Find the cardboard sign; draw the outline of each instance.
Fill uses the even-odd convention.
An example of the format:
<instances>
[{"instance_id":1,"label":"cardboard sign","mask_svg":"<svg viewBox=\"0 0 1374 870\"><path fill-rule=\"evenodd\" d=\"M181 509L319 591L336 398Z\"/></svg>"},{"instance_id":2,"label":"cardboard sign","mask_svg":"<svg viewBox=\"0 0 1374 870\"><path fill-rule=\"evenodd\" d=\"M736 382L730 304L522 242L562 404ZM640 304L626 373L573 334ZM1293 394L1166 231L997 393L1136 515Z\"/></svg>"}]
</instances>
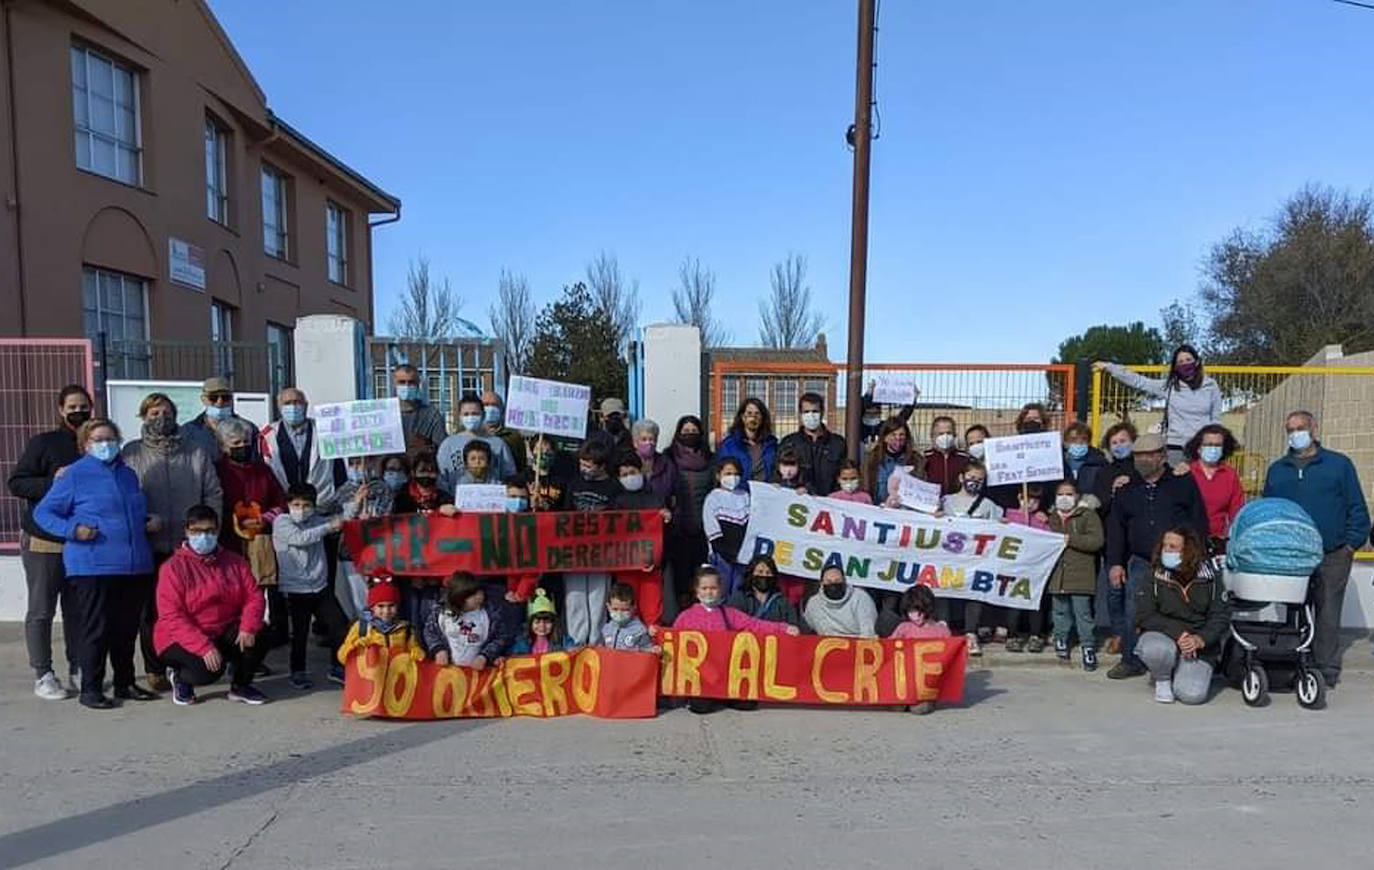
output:
<instances>
[{"instance_id":1,"label":"cardboard sign","mask_svg":"<svg viewBox=\"0 0 1374 870\"><path fill-rule=\"evenodd\" d=\"M911 405L915 404L918 393L914 377L912 373L875 374L874 379L873 403L880 404Z\"/></svg>"},{"instance_id":2,"label":"cardboard sign","mask_svg":"<svg viewBox=\"0 0 1374 870\"><path fill-rule=\"evenodd\" d=\"M1061 435L1057 430L1038 433L986 439L984 444L989 486L1060 480L1063 476L1063 453Z\"/></svg>"},{"instance_id":3,"label":"cardboard sign","mask_svg":"<svg viewBox=\"0 0 1374 870\"><path fill-rule=\"evenodd\" d=\"M455 494L455 506L461 511L496 513L506 512L506 489L504 485L496 484L464 484L457 486Z\"/></svg>"},{"instance_id":4,"label":"cardboard sign","mask_svg":"<svg viewBox=\"0 0 1374 870\"><path fill-rule=\"evenodd\" d=\"M585 439L591 395L591 387L521 376L511 376L506 398L505 423L511 428L522 431L578 439Z\"/></svg>"},{"instance_id":5,"label":"cardboard sign","mask_svg":"<svg viewBox=\"0 0 1374 870\"><path fill-rule=\"evenodd\" d=\"M908 473L901 476L899 480L899 499L902 506L925 513L934 514L940 510L942 490L941 486L937 483L921 480Z\"/></svg>"},{"instance_id":6,"label":"cardboard sign","mask_svg":"<svg viewBox=\"0 0 1374 870\"><path fill-rule=\"evenodd\" d=\"M364 400L314 406L316 424L314 436L322 458L330 459L406 452L402 428L400 404L396 397L382 399Z\"/></svg>"}]
</instances>

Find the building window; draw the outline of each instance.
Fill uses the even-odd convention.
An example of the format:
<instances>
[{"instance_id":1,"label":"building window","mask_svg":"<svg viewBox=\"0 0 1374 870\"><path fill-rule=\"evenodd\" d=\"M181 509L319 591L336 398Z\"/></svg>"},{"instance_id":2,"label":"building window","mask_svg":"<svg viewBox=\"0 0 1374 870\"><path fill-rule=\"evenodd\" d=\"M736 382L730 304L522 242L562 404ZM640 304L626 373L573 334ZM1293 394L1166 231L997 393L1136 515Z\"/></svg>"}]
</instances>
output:
<instances>
[{"instance_id":1,"label":"building window","mask_svg":"<svg viewBox=\"0 0 1374 870\"><path fill-rule=\"evenodd\" d=\"M763 378L749 378L746 382L746 391L745 398L757 398L766 405L768 404L768 381Z\"/></svg>"},{"instance_id":2,"label":"building window","mask_svg":"<svg viewBox=\"0 0 1374 870\"><path fill-rule=\"evenodd\" d=\"M205 122L205 160L207 208L207 216L211 219L227 226L229 222L229 205L227 161L229 131L212 117L207 115Z\"/></svg>"},{"instance_id":3,"label":"building window","mask_svg":"<svg viewBox=\"0 0 1374 870\"><path fill-rule=\"evenodd\" d=\"M293 385L294 381L292 360L293 342L293 329L275 323L267 322L266 335L269 354L269 391L274 398L283 388Z\"/></svg>"},{"instance_id":4,"label":"building window","mask_svg":"<svg viewBox=\"0 0 1374 870\"><path fill-rule=\"evenodd\" d=\"M732 423L740 401L739 394L739 378L728 377L722 378L722 394L721 409L722 419L720 423L722 429L727 429Z\"/></svg>"},{"instance_id":5,"label":"building window","mask_svg":"<svg viewBox=\"0 0 1374 870\"><path fill-rule=\"evenodd\" d=\"M232 378L233 374L231 341L233 341L233 307L218 301L212 301L210 312L210 331L214 352L215 375Z\"/></svg>"},{"instance_id":6,"label":"building window","mask_svg":"<svg viewBox=\"0 0 1374 870\"><path fill-rule=\"evenodd\" d=\"M87 266L83 268L83 308L84 334L91 340L102 357L102 379L145 379L149 377L149 350L146 300L147 282L137 277Z\"/></svg>"},{"instance_id":7,"label":"building window","mask_svg":"<svg viewBox=\"0 0 1374 870\"><path fill-rule=\"evenodd\" d=\"M330 281L343 285L348 285L348 244L349 214L347 210L329 201L326 208L327 253L328 277Z\"/></svg>"},{"instance_id":8,"label":"building window","mask_svg":"<svg viewBox=\"0 0 1374 870\"><path fill-rule=\"evenodd\" d=\"M772 384L773 390L773 399L770 406L776 415L794 417L797 415L799 395L798 390L799 381L789 378L782 377L774 380Z\"/></svg>"},{"instance_id":9,"label":"building window","mask_svg":"<svg viewBox=\"0 0 1374 870\"><path fill-rule=\"evenodd\" d=\"M815 393L823 397L828 397L828 389L827 382L823 380L818 380L812 379L805 382L805 391Z\"/></svg>"},{"instance_id":10,"label":"building window","mask_svg":"<svg viewBox=\"0 0 1374 870\"><path fill-rule=\"evenodd\" d=\"M285 261L289 257L288 242L289 231L288 222L288 177L267 165L263 165L261 175L264 245L265 254Z\"/></svg>"},{"instance_id":11,"label":"building window","mask_svg":"<svg viewBox=\"0 0 1374 870\"><path fill-rule=\"evenodd\" d=\"M91 49L74 45L71 50L71 63L76 155L76 163L79 168L132 185L141 185L141 138L137 72Z\"/></svg>"}]
</instances>

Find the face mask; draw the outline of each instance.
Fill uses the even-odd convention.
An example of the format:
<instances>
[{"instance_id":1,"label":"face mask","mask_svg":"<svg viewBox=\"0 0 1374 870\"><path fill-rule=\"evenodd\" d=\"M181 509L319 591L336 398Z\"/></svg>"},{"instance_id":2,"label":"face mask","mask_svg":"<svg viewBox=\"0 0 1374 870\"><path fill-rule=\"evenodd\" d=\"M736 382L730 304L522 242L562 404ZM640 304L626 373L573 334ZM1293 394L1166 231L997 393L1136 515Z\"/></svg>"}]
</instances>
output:
<instances>
[{"instance_id":1,"label":"face mask","mask_svg":"<svg viewBox=\"0 0 1374 870\"><path fill-rule=\"evenodd\" d=\"M1074 443L1067 446L1066 451L1069 457L1076 460L1080 460L1085 458L1089 451L1088 445L1083 443Z\"/></svg>"},{"instance_id":2,"label":"face mask","mask_svg":"<svg viewBox=\"0 0 1374 870\"><path fill-rule=\"evenodd\" d=\"M365 479L365 469L351 466L347 468L347 478L350 482L357 483L362 483Z\"/></svg>"},{"instance_id":3,"label":"face mask","mask_svg":"<svg viewBox=\"0 0 1374 870\"><path fill-rule=\"evenodd\" d=\"M406 485L408 478L405 472L399 471L387 471L383 473L383 480L387 487L393 492L398 491Z\"/></svg>"},{"instance_id":4,"label":"face mask","mask_svg":"<svg viewBox=\"0 0 1374 870\"><path fill-rule=\"evenodd\" d=\"M1067 513L1073 510L1077 503L1077 499L1074 495L1062 494L1056 497L1055 504L1057 509L1062 512Z\"/></svg>"},{"instance_id":5,"label":"face mask","mask_svg":"<svg viewBox=\"0 0 1374 870\"><path fill-rule=\"evenodd\" d=\"M248 461L250 457L250 450L247 445L232 448L227 451L228 457L233 461L239 463L244 463Z\"/></svg>"},{"instance_id":6,"label":"face mask","mask_svg":"<svg viewBox=\"0 0 1374 870\"><path fill-rule=\"evenodd\" d=\"M636 445L636 452L642 460L649 460L655 455L656 446L653 442L642 442Z\"/></svg>"},{"instance_id":7,"label":"face mask","mask_svg":"<svg viewBox=\"0 0 1374 870\"><path fill-rule=\"evenodd\" d=\"M220 421L234 417L234 412L231 406L225 406L212 405L206 406L205 413L207 420L213 420Z\"/></svg>"},{"instance_id":8,"label":"face mask","mask_svg":"<svg viewBox=\"0 0 1374 870\"><path fill-rule=\"evenodd\" d=\"M625 430L623 419L618 415L613 415L605 419L604 429L609 433L617 436Z\"/></svg>"},{"instance_id":9,"label":"face mask","mask_svg":"<svg viewBox=\"0 0 1374 870\"><path fill-rule=\"evenodd\" d=\"M731 474L729 475L722 475L720 479L720 487L728 491L733 491L739 486L740 480L739 476Z\"/></svg>"},{"instance_id":10,"label":"face mask","mask_svg":"<svg viewBox=\"0 0 1374 870\"><path fill-rule=\"evenodd\" d=\"M413 401L419 398L419 389L418 385L412 384L402 384L396 386L396 396L403 401Z\"/></svg>"},{"instance_id":11,"label":"face mask","mask_svg":"<svg viewBox=\"0 0 1374 870\"><path fill-rule=\"evenodd\" d=\"M609 616L610 620L618 625L623 625L629 621L632 617L631 612L626 610L609 610Z\"/></svg>"},{"instance_id":12,"label":"face mask","mask_svg":"<svg viewBox=\"0 0 1374 870\"><path fill-rule=\"evenodd\" d=\"M848 494L856 492L860 484L860 480L844 480L840 481L840 487L843 492Z\"/></svg>"},{"instance_id":13,"label":"face mask","mask_svg":"<svg viewBox=\"0 0 1374 870\"><path fill-rule=\"evenodd\" d=\"M92 442L88 447L87 452L102 462L107 463L111 463L119 454L119 447L117 443L112 441L102 441L100 442Z\"/></svg>"},{"instance_id":14,"label":"face mask","mask_svg":"<svg viewBox=\"0 0 1374 870\"><path fill-rule=\"evenodd\" d=\"M982 479L971 478L965 480L963 484L963 488L965 492L971 495L976 495L982 491L984 484Z\"/></svg>"},{"instance_id":15,"label":"face mask","mask_svg":"<svg viewBox=\"0 0 1374 870\"><path fill-rule=\"evenodd\" d=\"M1162 460L1153 458L1147 459L1136 457L1134 461L1134 466L1137 473L1143 477L1152 477L1160 471Z\"/></svg>"},{"instance_id":16,"label":"face mask","mask_svg":"<svg viewBox=\"0 0 1374 870\"><path fill-rule=\"evenodd\" d=\"M677 440L682 446L692 449L698 449L702 442L702 436L698 433L689 433L678 436Z\"/></svg>"},{"instance_id":17,"label":"face mask","mask_svg":"<svg viewBox=\"0 0 1374 870\"><path fill-rule=\"evenodd\" d=\"M1288 434L1288 445L1290 449L1296 452L1300 452L1305 450L1311 445L1312 441L1311 433L1306 430L1296 430Z\"/></svg>"},{"instance_id":18,"label":"face mask","mask_svg":"<svg viewBox=\"0 0 1374 870\"><path fill-rule=\"evenodd\" d=\"M162 416L145 420L142 428L145 435L155 438L163 438L168 437L176 433L178 426L175 418L168 416Z\"/></svg>"},{"instance_id":19,"label":"face mask","mask_svg":"<svg viewBox=\"0 0 1374 870\"><path fill-rule=\"evenodd\" d=\"M1129 458L1133 453L1133 443L1127 442L1110 447L1112 456L1117 460L1123 460Z\"/></svg>"},{"instance_id":20,"label":"face mask","mask_svg":"<svg viewBox=\"0 0 1374 870\"><path fill-rule=\"evenodd\" d=\"M926 614L919 611L908 611L908 620L917 625L923 625L927 620Z\"/></svg>"},{"instance_id":21,"label":"face mask","mask_svg":"<svg viewBox=\"0 0 1374 870\"><path fill-rule=\"evenodd\" d=\"M191 549L199 555L207 555L214 550L217 545L217 540L214 533L202 532L194 532L187 535L188 543Z\"/></svg>"},{"instance_id":22,"label":"face mask","mask_svg":"<svg viewBox=\"0 0 1374 870\"><path fill-rule=\"evenodd\" d=\"M292 403L283 405L281 409L282 417L283 421L292 426L300 425L306 418L306 409L304 405Z\"/></svg>"},{"instance_id":23,"label":"face mask","mask_svg":"<svg viewBox=\"0 0 1374 870\"><path fill-rule=\"evenodd\" d=\"M620 478L620 484L627 492L636 492L641 490L644 485L644 478L641 474L625 475Z\"/></svg>"},{"instance_id":24,"label":"face mask","mask_svg":"<svg viewBox=\"0 0 1374 870\"><path fill-rule=\"evenodd\" d=\"M312 517L314 513L314 507L302 507L304 508L290 507L289 514L292 520L298 523L302 523Z\"/></svg>"},{"instance_id":25,"label":"face mask","mask_svg":"<svg viewBox=\"0 0 1374 870\"><path fill-rule=\"evenodd\" d=\"M472 414L465 414L460 417L460 421L463 428L468 431L474 431L482 425L483 419L482 415Z\"/></svg>"},{"instance_id":26,"label":"face mask","mask_svg":"<svg viewBox=\"0 0 1374 870\"><path fill-rule=\"evenodd\" d=\"M1180 363L1175 370L1177 375L1184 380L1191 380L1197 373L1197 363Z\"/></svg>"},{"instance_id":27,"label":"face mask","mask_svg":"<svg viewBox=\"0 0 1374 870\"><path fill-rule=\"evenodd\" d=\"M421 475L414 478L416 484L423 489L431 489L435 487L437 483L437 477L426 475Z\"/></svg>"},{"instance_id":28,"label":"face mask","mask_svg":"<svg viewBox=\"0 0 1374 870\"><path fill-rule=\"evenodd\" d=\"M875 428L881 425L881 417L864 417L862 420L862 425L869 428Z\"/></svg>"},{"instance_id":29,"label":"face mask","mask_svg":"<svg viewBox=\"0 0 1374 870\"><path fill-rule=\"evenodd\" d=\"M719 605L720 600L717 596L702 595L698 595L698 602L704 607L710 609Z\"/></svg>"},{"instance_id":30,"label":"face mask","mask_svg":"<svg viewBox=\"0 0 1374 870\"><path fill-rule=\"evenodd\" d=\"M754 589L760 592L766 592L770 590L773 580L772 576L756 575L751 578L751 584Z\"/></svg>"},{"instance_id":31,"label":"face mask","mask_svg":"<svg viewBox=\"0 0 1374 870\"><path fill-rule=\"evenodd\" d=\"M1202 445L1198 453L1205 464L1214 465L1221 461L1223 453L1223 447L1219 445Z\"/></svg>"},{"instance_id":32,"label":"face mask","mask_svg":"<svg viewBox=\"0 0 1374 870\"><path fill-rule=\"evenodd\" d=\"M517 513L522 512L528 509L528 500L524 497L510 496L506 498L506 508L507 512Z\"/></svg>"},{"instance_id":33,"label":"face mask","mask_svg":"<svg viewBox=\"0 0 1374 870\"><path fill-rule=\"evenodd\" d=\"M843 583L824 585L822 588L823 593L828 599L837 601L843 598L845 594L847 584Z\"/></svg>"},{"instance_id":34,"label":"face mask","mask_svg":"<svg viewBox=\"0 0 1374 870\"><path fill-rule=\"evenodd\" d=\"M886 442L886 450L889 455L897 456L905 452L907 445L904 438L895 442Z\"/></svg>"},{"instance_id":35,"label":"face mask","mask_svg":"<svg viewBox=\"0 0 1374 870\"><path fill-rule=\"evenodd\" d=\"M581 475L584 480L590 481L599 479L604 476L604 472L600 469L594 468L581 470Z\"/></svg>"},{"instance_id":36,"label":"face mask","mask_svg":"<svg viewBox=\"0 0 1374 870\"><path fill-rule=\"evenodd\" d=\"M1161 565L1167 569L1175 570L1180 567L1182 560L1182 556L1180 552L1162 552L1160 557Z\"/></svg>"},{"instance_id":37,"label":"face mask","mask_svg":"<svg viewBox=\"0 0 1374 870\"><path fill-rule=\"evenodd\" d=\"M984 459L986 447L982 441L969 445L968 450L969 454L975 458L980 459Z\"/></svg>"},{"instance_id":38,"label":"face mask","mask_svg":"<svg viewBox=\"0 0 1374 870\"><path fill-rule=\"evenodd\" d=\"M90 419L91 415L89 411L73 411L64 415L64 419L69 427L75 429L79 427Z\"/></svg>"},{"instance_id":39,"label":"face mask","mask_svg":"<svg viewBox=\"0 0 1374 870\"><path fill-rule=\"evenodd\" d=\"M935 448L941 451L946 451L950 449L954 446L955 440L954 435L947 433L943 433L935 437L934 442Z\"/></svg>"},{"instance_id":40,"label":"face mask","mask_svg":"<svg viewBox=\"0 0 1374 870\"><path fill-rule=\"evenodd\" d=\"M794 480L797 476L798 472L798 466L788 465L786 466L779 466L779 473L781 478L786 481Z\"/></svg>"},{"instance_id":41,"label":"face mask","mask_svg":"<svg viewBox=\"0 0 1374 870\"><path fill-rule=\"evenodd\" d=\"M821 425L821 414L818 412L805 412L801 414L801 421L804 428L809 431L815 431L819 429Z\"/></svg>"},{"instance_id":42,"label":"face mask","mask_svg":"<svg viewBox=\"0 0 1374 870\"><path fill-rule=\"evenodd\" d=\"M1036 434L1044 431L1044 426L1043 422L1035 420L1027 420L1018 426L1018 434Z\"/></svg>"},{"instance_id":43,"label":"face mask","mask_svg":"<svg viewBox=\"0 0 1374 870\"><path fill-rule=\"evenodd\" d=\"M502 415L502 409L498 406L484 406L483 416L486 423L495 425L500 422Z\"/></svg>"}]
</instances>

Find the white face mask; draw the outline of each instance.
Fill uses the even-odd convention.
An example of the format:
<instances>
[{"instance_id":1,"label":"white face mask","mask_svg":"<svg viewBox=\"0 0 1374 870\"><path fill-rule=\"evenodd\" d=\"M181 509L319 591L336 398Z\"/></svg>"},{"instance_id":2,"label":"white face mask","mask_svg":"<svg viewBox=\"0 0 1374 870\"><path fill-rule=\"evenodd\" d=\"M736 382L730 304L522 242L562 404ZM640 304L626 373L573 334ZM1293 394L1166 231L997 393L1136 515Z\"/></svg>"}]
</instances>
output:
<instances>
[{"instance_id":1,"label":"white face mask","mask_svg":"<svg viewBox=\"0 0 1374 870\"><path fill-rule=\"evenodd\" d=\"M985 447L982 441L969 445L967 452L975 458L980 459L984 458L985 454Z\"/></svg>"},{"instance_id":2,"label":"white face mask","mask_svg":"<svg viewBox=\"0 0 1374 870\"><path fill-rule=\"evenodd\" d=\"M954 435L946 432L936 436L934 440L934 444L937 449L942 451L946 451L952 448L955 443Z\"/></svg>"},{"instance_id":3,"label":"white face mask","mask_svg":"<svg viewBox=\"0 0 1374 870\"><path fill-rule=\"evenodd\" d=\"M627 492L636 492L642 490L644 483L644 478L642 474L634 474L620 477L620 484Z\"/></svg>"},{"instance_id":4,"label":"white face mask","mask_svg":"<svg viewBox=\"0 0 1374 870\"><path fill-rule=\"evenodd\" d=\"M1061 494L1056 496L1056 508L1060 511L1066 513L1071 511L1076 506L1077 502L1076 496L1068 494Z\"/></svg>"},{"instance_id":5,"label":"white face mask","mask_svg":"<svg viewBox=\"0 0 1374 870\"><path fill-rule=\"evenodd\" d=\"M801 414L801 421L804 428L809 431L815 431L821 427L822 416L820 412L809 411Z\"/></svg>"},{"instance_id":6,"label":"white face mask","mask_svg":"<svg viewBox=\"0 0 1374 870\"><path fill-rule=\"evenodd\" d=\"M314 507L289 507L289 514L292 520L298 523L304 522L313 516L314 512Z\"/></svg>"},{"instance_id":7,"label":"white face mask","mask_svg":"<svg viewBox=\"0 0 1374 870\"><path fill-rule=\"evenodd\" d=\"M859 487L861 481L853 479L849 479L847 480L841 480L839 483L840 487L843 492L848 494L856 492Z\"/></svg>"},{"instance_id":8,"label":"white face mask","mask_svg":"<svg viewBox=\"0 0 1374 870\"><path fill-rule=\"evenodd\" d=\"M740 479L738 475L730 474L720 476L720 487L729 491L733 491L739 487Z\"/></svg>"}]
</instances>

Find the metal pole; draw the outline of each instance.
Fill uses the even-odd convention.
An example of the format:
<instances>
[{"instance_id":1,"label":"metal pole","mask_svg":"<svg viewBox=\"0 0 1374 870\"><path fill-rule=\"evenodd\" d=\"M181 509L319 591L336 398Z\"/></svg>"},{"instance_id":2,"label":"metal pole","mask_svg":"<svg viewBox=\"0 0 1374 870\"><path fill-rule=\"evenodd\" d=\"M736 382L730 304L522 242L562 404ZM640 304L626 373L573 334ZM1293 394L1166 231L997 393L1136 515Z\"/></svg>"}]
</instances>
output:
<instances>
[{"instance_id":1,"label":"metal pole","mask_svg":"<svg viewBox=\"0 0 1374 870\"><path fill-rule=\"evenodd\" d=\"M859 0L855 111L853 134L854 157L848 350L847 356L846 429L850 458L859 461L862 453L862 411L865 306L868 245L868 221L875 9L875 0Z\"/></svg>"}]
</instances>

